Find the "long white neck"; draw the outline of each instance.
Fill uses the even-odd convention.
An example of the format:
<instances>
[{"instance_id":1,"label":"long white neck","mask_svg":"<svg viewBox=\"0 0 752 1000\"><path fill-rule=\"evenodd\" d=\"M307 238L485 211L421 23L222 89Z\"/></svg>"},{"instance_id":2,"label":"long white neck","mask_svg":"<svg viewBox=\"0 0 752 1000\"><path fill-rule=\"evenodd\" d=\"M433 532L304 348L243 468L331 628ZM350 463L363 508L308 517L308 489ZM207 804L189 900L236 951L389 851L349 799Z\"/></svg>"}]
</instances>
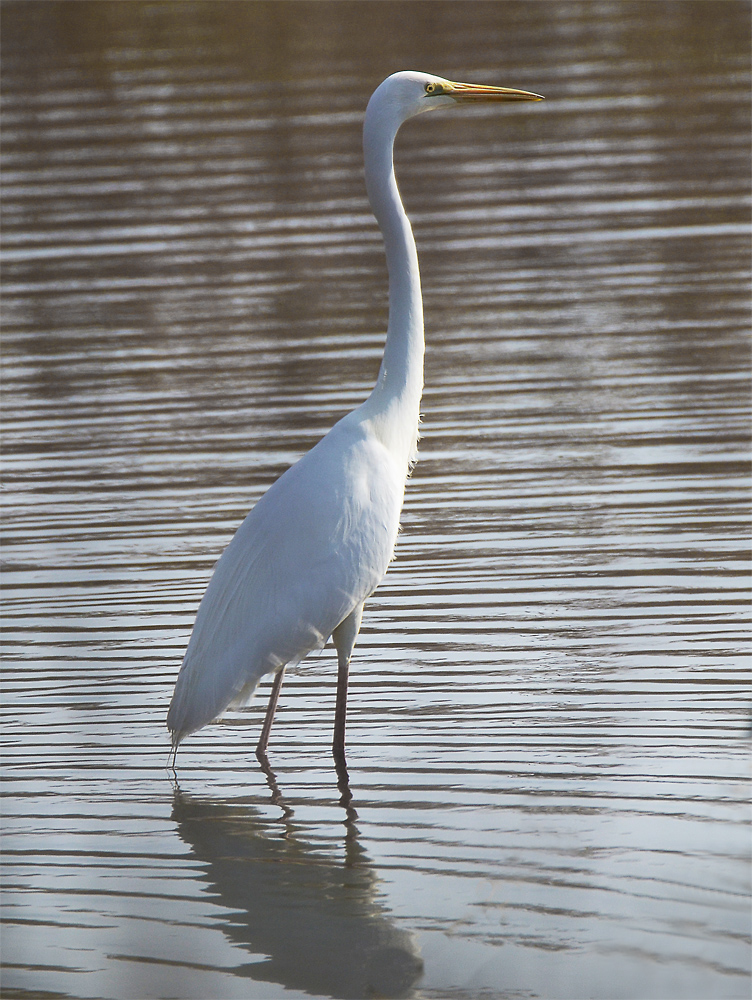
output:
<instances>
[{"instance_id":1,"label":"long white neck","mask_svg":"<svg viewBox=\"0 0 752 1000\"><path fill-rule=\"evenodd\" d=\"M377 383L364 408L388 446L407 460L412 458L416 447L420 401L423 385L424 340L422 299L417 251L411 227L400 198L393 167L393 143L402 118L394 108L380 98L378 90L369 103L365 118L363 139L366 183L369 200L383 236L389 277L389 317L385 348Z\"/></svg>"}]
</instances>

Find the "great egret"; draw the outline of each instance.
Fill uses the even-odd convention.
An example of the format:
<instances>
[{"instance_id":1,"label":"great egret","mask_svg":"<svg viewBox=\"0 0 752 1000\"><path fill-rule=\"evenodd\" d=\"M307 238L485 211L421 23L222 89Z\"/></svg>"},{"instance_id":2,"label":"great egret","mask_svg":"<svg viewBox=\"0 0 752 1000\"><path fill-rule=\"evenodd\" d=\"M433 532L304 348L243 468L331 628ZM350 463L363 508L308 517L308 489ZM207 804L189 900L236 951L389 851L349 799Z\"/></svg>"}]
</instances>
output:
<instances>
[{"instance_id":1,"label":"great egret","mask_svg":"<svg viewBox=\"0 0 752 1000\"><path fill-rule=\"evenodd\" d=\"M389 276L389 319L383 358L375 387L363 403L339 421L313 449L286 471L254 506L219 559L199 609L168 712L167 725L172 734L173 765L180 740L219 717L228 707L246 704L263 675L275 674L257 754L265 753L286 665L297 663L332 637L339 658L333 748L335 759L344 761L346 702L350 656L360 627L364 603L382 580L394 551L408 470L417 457L419 410L423 384L424 333L418 259L412 230L399 195L393 167L393 145L398 128L409 118L441 107L464 103L543 100L539 95L520 90L460 83L417 72L399 72L387 78L373 93L366 110L363 138L367 194L384 240Z\"/></svg>"}]
</instances>

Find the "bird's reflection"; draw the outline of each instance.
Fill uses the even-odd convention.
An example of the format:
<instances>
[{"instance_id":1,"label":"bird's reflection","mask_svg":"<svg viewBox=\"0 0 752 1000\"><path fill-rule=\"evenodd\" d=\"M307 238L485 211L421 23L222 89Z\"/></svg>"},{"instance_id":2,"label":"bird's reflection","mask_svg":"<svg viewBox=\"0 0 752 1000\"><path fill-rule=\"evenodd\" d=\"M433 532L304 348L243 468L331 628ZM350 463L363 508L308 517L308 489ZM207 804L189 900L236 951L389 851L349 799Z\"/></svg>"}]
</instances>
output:
<instances>
[{"instance_id":1,"label":"bird's reflection","mask_svg":"<svg viewBox=\"0 0 752 1000\"><path fill-rule=\"evenodd\" d=\"M359 841L353 798L344 764L338 767L338 785L345 814L345 862L332 858L301 838L301 826L296 824L267 759L260 759L275 803L282 811L281 830L270 831L268 822L257 809L188 795L175 788L173 815L179 834L205 866L205 875L225 906L235 911L222 928L230 939L267 959L245 965L237 971L254 979L333 998L409 997L423 967L410 934L396 926L378 895L375 872Z\"/></svg>"},{"instance_id":2,"label":"bird's reflection","mask_svg":"<svg viewBox=\"0 0 752 1000\"><path fill-rule=\"evenodd\" d=\"M283 821L286 825L286 833L290 833L290 829L287 825L294 815L294 811L285 801L280 790L276 776L265 753L257 752L257 757L261 767L265 774L271 793L271 802L282 810L282 817Z\"/></svg>"},{"instance_id":3,"label":"bird's reflection","mask_svg":"<svg viewBox=\"0 0 752 1000\"><path fill-rule=\"evenodd\" d=\"M346 762L341 759L335 759L335 766L337 777L337 784L340 795L339 803L345 811L344 825L346 829L345 840L346 853L345 860L346 865L354 864L359 855L358 831L355 825L358 815L353 803L353 796L350 786ZM271 802L282 810L282 820L286 827L285 836L294 829L290 822L294 815L294 810L287 804L280 790L276 775L271 767L268 757L264 752L257 751L256 756L265 775L271 792Z\"/></svg>"}]
</instances>

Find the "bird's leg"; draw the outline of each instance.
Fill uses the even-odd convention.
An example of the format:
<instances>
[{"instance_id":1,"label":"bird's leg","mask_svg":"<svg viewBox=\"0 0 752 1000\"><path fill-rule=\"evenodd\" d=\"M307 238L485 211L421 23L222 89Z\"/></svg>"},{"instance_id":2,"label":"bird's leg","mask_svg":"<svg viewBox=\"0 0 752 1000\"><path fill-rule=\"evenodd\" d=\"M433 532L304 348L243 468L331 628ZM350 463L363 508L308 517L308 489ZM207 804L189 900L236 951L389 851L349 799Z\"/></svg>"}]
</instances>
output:
<instances>
[{"instance_id":1,"label":"bird's leg","mask_svg":"<svg viewBox=\"0 0 752 1000\"><path fill-rule=\"evenodd\" d=\"M363 609L362 603L336 627L332 634L338 657L338 675L334 731L332 750L334 756L337 761L345 761L345 733L349 664L352 651L360 626Z\"/></svg>"},{"instance_id":2,"label":"bird's leg","mask_svg":"<svg viewBox=\"0 0 752 1000\"><path fill-rule=\"evenodd\" d=\"M278 671L274 677L266 714L261 733L256 749L256 754L258 758L265 757L271 730L285 671L285 664Z\"/></svg>"},{"instance_id":3,"label":"bird's leg","mask_svg":"<svg viewBox=\"0 0 752 1000\"><path fill-rule=\"evenodd\" d=\"M343 764L345 760L345 731L347 696L349 672L349 655L345 656L338 654L338 672L334 730L332 750L334 757Z\"/></svg>"}]
</instances>

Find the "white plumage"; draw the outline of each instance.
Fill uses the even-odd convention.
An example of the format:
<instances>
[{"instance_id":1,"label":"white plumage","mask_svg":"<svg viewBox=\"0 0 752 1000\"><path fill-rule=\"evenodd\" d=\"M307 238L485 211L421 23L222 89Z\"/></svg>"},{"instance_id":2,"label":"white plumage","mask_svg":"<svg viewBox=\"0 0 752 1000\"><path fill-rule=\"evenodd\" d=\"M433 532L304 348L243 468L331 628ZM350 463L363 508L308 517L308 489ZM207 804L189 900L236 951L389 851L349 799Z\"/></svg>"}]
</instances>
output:
<instances>
[{"instance_id":1,"label":"white plumage","mask_svg":"<svg viewBox=\"0 0 752 1000\"><path fill-rule=\"evenodd\" d=\"M168 725L180 738L218 717L230 704L245 702L262 676L288 663L298 662L311 650L322 647L342 620L363 603L381 581L392 555L397 532L406 471L354 412L342 420L313 449L276 481L250 512L221 557L199 610L168 717Z\"/></svg>"},{"instance_id":2,"label":"white plumage","mask_svg":"<svg viewBox=\"0 0 752 1000\"><path fill-rule=\"evenodd\" d=\"M391 76L373 93L364 122L364 151L368 196L383 235L389 273L389 321L384 354L376 387L362 405L339 421L318 444L278 479L247 516L217 563L200 608L176 684L167 719L175 752L182 738L219 717L230 706L247 702L262 675L277 673L258 752L265 752L285 664L298 662L333 636L339 661L334 753L343 759L347 679L350 657L360 624L363 603L378 586L394 553L408 467L416 456L424 352L422 302L417 255L411 228L400 199L393 170L392 151L397 130L407 118L440 106L468 101L539 100L538 95L506 89L453 83L427 74L408 72Z\"/></svg>"}]
</instances>

